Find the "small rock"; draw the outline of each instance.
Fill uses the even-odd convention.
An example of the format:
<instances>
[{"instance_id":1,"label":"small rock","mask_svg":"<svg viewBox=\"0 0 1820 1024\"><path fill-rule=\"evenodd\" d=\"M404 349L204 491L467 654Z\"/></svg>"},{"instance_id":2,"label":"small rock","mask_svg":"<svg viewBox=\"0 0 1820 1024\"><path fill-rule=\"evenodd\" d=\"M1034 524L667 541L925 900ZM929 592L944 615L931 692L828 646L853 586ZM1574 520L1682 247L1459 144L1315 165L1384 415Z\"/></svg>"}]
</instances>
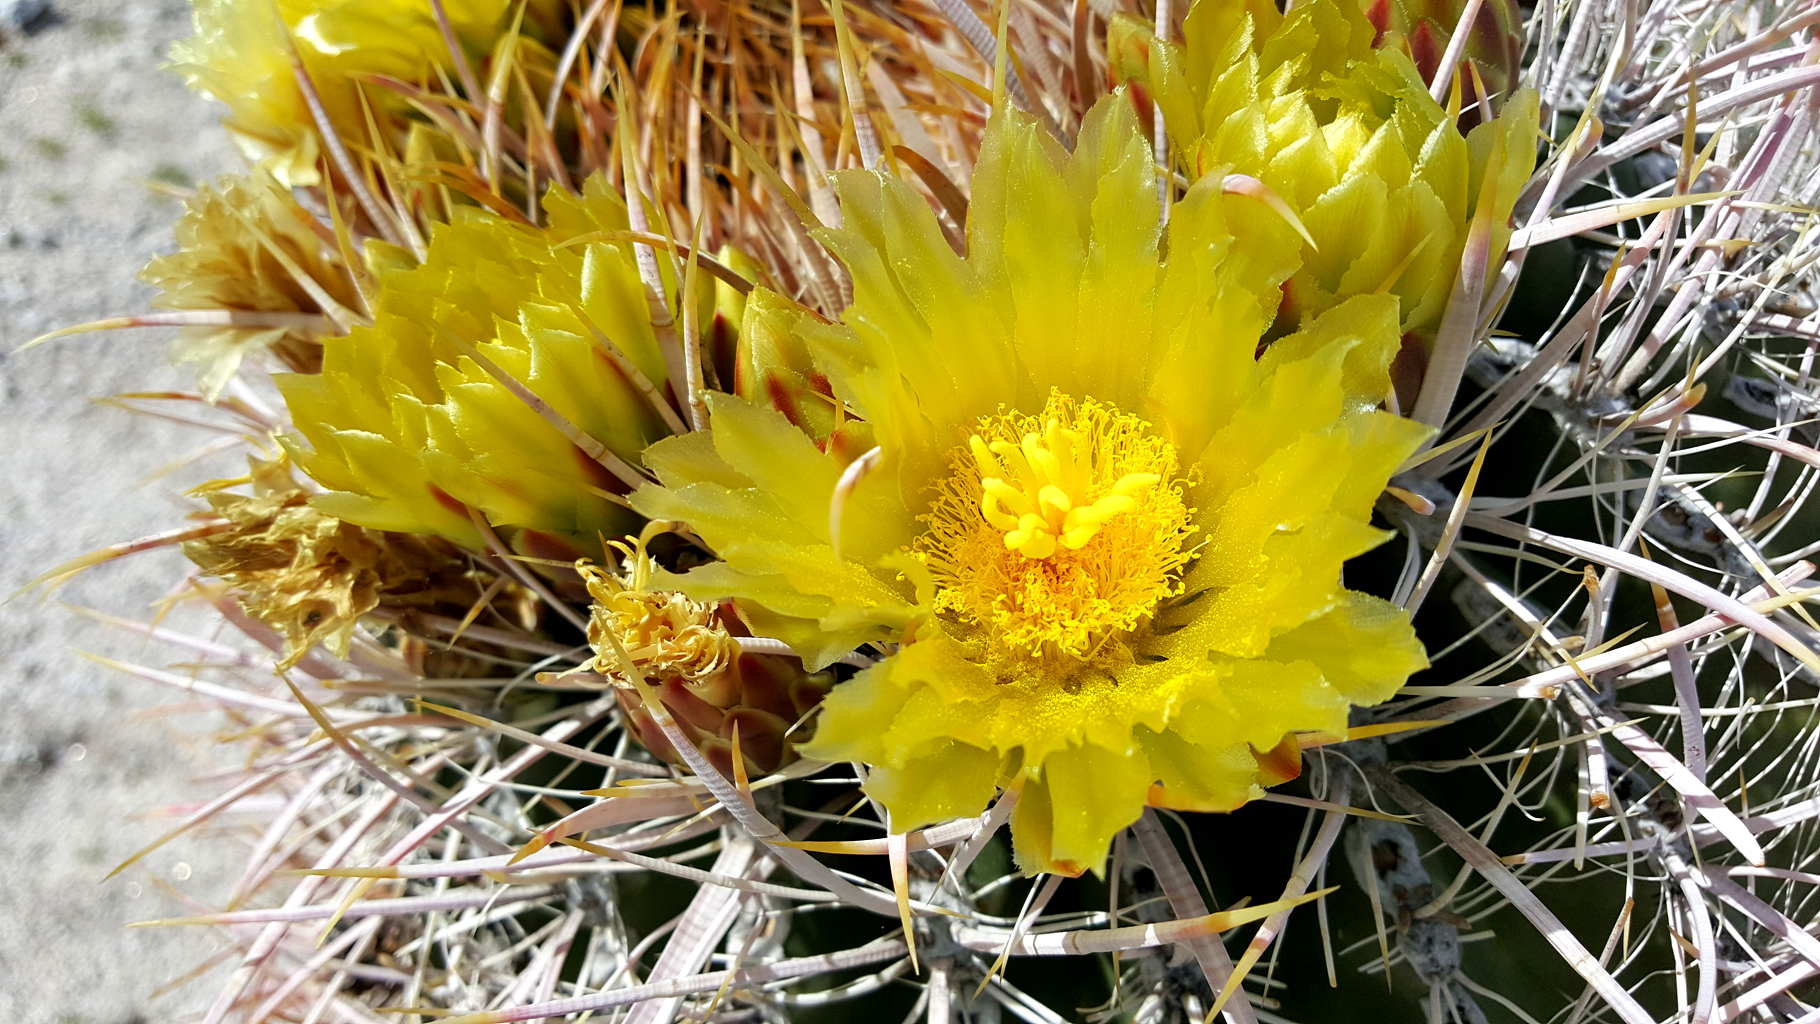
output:
<instances>
[{"instance_id":1,"label":"small rock","mask_svg":"<svg viewBox=\"0 0 1820 1024\"><path fill-rule=\"evenodd\" d=\"M50 5L48 0L0 0L0 27L24 31L30 33L48 23L51 19Z\"/></svg>"}]
</instances>

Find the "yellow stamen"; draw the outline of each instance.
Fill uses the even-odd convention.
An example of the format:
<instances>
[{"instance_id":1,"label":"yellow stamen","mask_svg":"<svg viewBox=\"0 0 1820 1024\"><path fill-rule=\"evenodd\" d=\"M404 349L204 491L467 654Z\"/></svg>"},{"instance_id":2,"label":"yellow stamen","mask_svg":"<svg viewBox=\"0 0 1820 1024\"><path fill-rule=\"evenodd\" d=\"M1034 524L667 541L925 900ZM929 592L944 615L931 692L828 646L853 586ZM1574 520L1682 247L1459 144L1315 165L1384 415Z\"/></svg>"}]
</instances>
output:
<instances>
[{"instance_id":1,"label":"yellow stamen","mask_svg":"<svg viewBox=\"0 0 1820 1024\"><path fill-rule=\"evenodd\" d=\"M936 577L936 609L987 631L996 642L1036 655L1055 652L1086 661L1111 637L1140 627L1162 599L1179 593L1180 570L1192 556L1183 543L1193 529L1181 491L1174 448L1139 419L1090 400L1079 402L1055 393L1039 418L1012 412L983 418L953 464L915 549Z\"/></svg>"},{"instance_id":2,"label":"yellow stamen","mask_svg":"<svg viewBox=\"0 0 1820 1024\"><path fill-rule=\"evenodd\" d=\"M1133 496L1161 482L1160 474L1148 472L1131 473L1118 478L1107 495L1087 503L1087 493L1095 484L1092 443L1086 442L1079 431L1064 426L1059 418L1047 417L1041 436L1034 432L1023 433L1021 447L1001 438L988 443L978 433L969 438L969 450L980 477L982 514L988 523L1004 532L1005 547L1033 560L1051 558L1059 546L1075 551L1086 545L1107 521L1136 507Z\"/></svg>"}]
</instances>

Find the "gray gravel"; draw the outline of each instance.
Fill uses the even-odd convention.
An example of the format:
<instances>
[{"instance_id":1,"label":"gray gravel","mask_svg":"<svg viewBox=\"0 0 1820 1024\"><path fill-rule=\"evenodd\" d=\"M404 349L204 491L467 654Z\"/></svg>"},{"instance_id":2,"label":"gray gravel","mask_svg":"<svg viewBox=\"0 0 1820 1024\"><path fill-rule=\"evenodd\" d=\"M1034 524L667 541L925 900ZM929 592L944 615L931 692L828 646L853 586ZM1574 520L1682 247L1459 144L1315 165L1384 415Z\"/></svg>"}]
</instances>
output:
<instances>
[{"instance_id":1,"label":"gray gravel","mask_svg":"<svg viewBox=\"0 0 1820 1024\"><path fill-rule=\"evenodd\" d=\"M178 205L145 189L145 178L190 181L233 169L238 163L215 123L221 112L157 68L171 39L188 33L188 8L181 0L57 0L24 31L0 23L0 599L49 566L104 544L169 529L178 522L184 485L235 468L222 459L147 484L142 478L205 440L196 432L87 402L92 395L188 387L188 378L166 365L162 330L79 336L16 355L15 346L49 328L145 309L152 293L133 276L153 253L167 248ZM0 1020L25 1024L102 1024L191 1018L208 1005L224 967L154 1000L153 993L205 963L221 940L202 929L125 930L125 923L219 906L247 843L244 828L180 838L107 883L106 871L171 826L169 809L219 792L198 778L214 763L209 742L216 715L183 711L182 696L84 662L70 652L77 647L163 666L179 657L107 631L62 609L57 600L140 618L181 576L181 557L161 551L97 570L59 590L48 603L28 594L0 606Z\"/></svg>"}]
</instances>

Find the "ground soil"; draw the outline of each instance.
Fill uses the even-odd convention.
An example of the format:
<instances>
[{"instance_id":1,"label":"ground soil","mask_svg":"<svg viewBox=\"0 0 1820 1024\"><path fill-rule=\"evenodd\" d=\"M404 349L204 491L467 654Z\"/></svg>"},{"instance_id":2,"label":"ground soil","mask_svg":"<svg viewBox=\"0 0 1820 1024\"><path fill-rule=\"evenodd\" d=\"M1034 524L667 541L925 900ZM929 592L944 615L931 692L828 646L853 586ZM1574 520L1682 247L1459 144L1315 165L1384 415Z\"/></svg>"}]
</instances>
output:
<instances>
[{"instance_id":1,"label":"ground soil","mask_svg":"<svg viewBox=\"0 0 1820 1024\"><path fill-rule=\"evenodd\" d=\"M177 78L158 69L172 38L189 33L184 0L52 0L51 12L24 31L0 25L0 600L48 567L106 544L167 530L181 522L184 486L236 468L222 457L151 480L152 473L212 438L193 429L130 415L89 399L121 392L186 389L190 379L165 361L166 331L142 330L80 336L16 354L15 347L47 329L146 309L153 293L133 277L151 255L169 249L178 203L147 190L146 179L186 184L239 166L216 122L222 109L186 92ZM126 929L126 923L219 907L246 847L245 826L180 838L105 883L107 871L181 820L183 806L220 791L203 777L215 766L207 741L220 719L193 709L185 696L82 660L75 648L167 667L183 655L141 643L61 608L58 601L140 618L183 577L183 560L167 550L89 572L41 602L36 591L0 605L0 1020L22 1024L96 1024L193 1019L209 1004L225 966L161 996L154 993L202 965L223 948L221 936L204 929Z\"/></svg>"}]
</instances>

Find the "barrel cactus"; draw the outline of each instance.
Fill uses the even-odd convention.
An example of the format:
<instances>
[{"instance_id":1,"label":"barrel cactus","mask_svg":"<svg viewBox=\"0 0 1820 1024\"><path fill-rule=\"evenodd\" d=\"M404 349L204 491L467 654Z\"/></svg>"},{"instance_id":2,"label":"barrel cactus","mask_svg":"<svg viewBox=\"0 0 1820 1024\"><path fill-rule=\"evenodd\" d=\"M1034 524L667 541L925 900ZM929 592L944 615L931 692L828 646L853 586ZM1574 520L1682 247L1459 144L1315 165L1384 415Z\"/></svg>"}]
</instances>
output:
<instances>
[{"instance_id":1,"label":"barrel cactus","mask_svg":"<svg viewBox=\"0 0 1820 1024\"><path fill-rule=\"evenodd\" d=\"M144 924L218 928L235 968L200 1000L204 1020L701 1020L1664 1020L1805 1019L1814 965L1814 588L1813 288L1810 15L1798 4L1635 17L1574 0L1522 19L1512 3L1095 4L742 0L659 9L613 3L196 0L197 37L174 52L176 71L230 108L226 126L253 167L189 199L173 253L147 268L161 308L69 329L175 325L205 413L232 423L252 459L194 494L190 521L49 570L47 582L147 548L179 544L195 568L180 600L204 602L246 641L243 650L141 624L178 664L118 666L220 706L240 776L183 830L237 808L260 822L232 904Z\"/></svg>"}]
</instances>

